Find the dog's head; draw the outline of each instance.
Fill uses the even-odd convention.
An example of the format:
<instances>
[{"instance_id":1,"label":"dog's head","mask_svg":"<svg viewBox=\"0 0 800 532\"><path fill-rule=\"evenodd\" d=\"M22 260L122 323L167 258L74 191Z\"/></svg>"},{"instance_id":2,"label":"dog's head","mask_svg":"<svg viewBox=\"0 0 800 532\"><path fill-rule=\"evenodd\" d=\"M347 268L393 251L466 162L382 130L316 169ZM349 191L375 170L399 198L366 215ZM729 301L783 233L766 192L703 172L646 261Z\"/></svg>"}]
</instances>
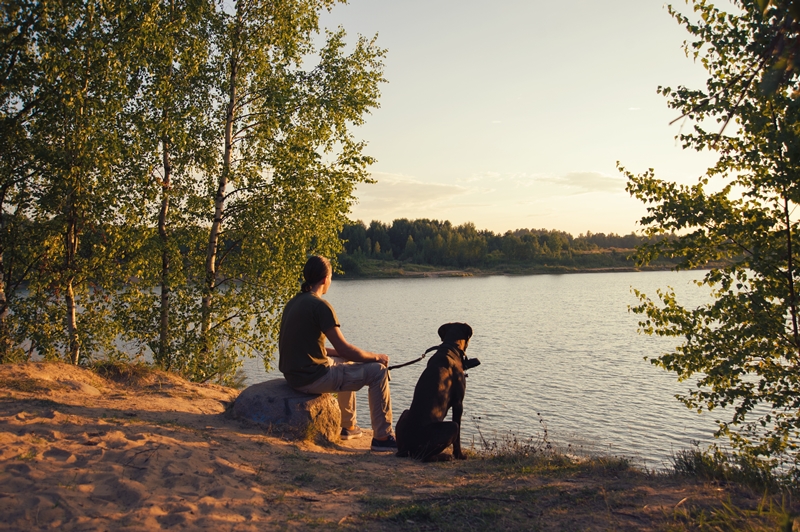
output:
<instances>
[{"instance_id":1,"label":"dog's head","mask_svg":"<svg viewBox=\"0 0 800 532\"><path fill-rule=\"evenodd\" d=\"M447 323L438 328L438 334L443 342L455 342L459 340L464 340L465 344L463 349L465 350L473 333L472 329L467 323Z\"/></svg>"}]
</instances>

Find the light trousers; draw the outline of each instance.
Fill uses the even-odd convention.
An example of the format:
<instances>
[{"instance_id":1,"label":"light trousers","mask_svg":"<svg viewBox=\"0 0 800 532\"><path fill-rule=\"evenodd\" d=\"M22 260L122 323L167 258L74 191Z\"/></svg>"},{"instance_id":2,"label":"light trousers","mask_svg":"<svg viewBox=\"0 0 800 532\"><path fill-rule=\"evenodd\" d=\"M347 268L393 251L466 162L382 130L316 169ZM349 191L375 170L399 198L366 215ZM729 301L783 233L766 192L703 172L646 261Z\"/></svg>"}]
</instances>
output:
<instances>
[{"instance_id":1,"label":"light trousers","mask_svg":"<svg viewBox=\"0 0 800 532\"><path fill-rule=\"evenodd\" d=\"M336 392L342 417L341 423L343 427L357 426L356 391L365 386L369 386L368 399L373 433L375 438L382 439L392 434L392 414L389 384L389 371L385 366L377 362L360 363L346 361L339 357L329 357L332 363L326 375L311 384L296 388L300 392L315 394Z\"/></svg>"}]
</instances>

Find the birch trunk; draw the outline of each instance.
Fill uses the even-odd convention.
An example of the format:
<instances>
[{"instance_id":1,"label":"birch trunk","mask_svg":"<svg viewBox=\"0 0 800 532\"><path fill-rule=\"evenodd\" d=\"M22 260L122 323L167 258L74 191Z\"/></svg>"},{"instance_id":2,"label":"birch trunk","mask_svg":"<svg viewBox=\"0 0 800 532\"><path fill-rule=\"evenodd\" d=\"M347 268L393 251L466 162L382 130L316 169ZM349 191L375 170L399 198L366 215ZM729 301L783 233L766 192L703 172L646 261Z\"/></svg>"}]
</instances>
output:
<instances>
[{"instance_id":1,"label":"birch trunk","mask_svg":"<svg viewBox=\"0 0 800 532\"><path fill-rule=\"evenodd\" d=\"M170 267L170 259L168 246L169 240L167 229L167 219L170 203L171 173L171 165L169 153L170 146L169 141L165 136L162 141L163 151L163 166L164 174L162 184L162 199L158 222L158 230L162 245L161 256L162 261L161 280L159 330L159 346L156 362L165 369L169 370L172 362L169 351L170 342L169 331L170 296L171 288L169 279Z\"/></svg>"},{"instance_id":2,"label":"birch trunk","mask_svg":"<svg viewBox=\"0 0 800 532\"><path fill-rule=\"evenodd\" d=\"M80 358L80 344L78 340L78 327L76 313L76 304L73 284L74 280L74 273L75 259L78 243L78 239L73 207L70 204L67 219L67 226L65 234L65 271L67 276L65 282L66 323L68 339L68 354L70 362L75 365L78 365Z\"/></svg>"},{"instance_id":3,"label":"birch trunk","mask_svg":"<svg viewBox=\"0 0 800 532\"><path fill-rule=\"evenodd\" d=\"M233 136L233 130L235 119L237 93L236 88L238 69L235 53L230 61L229 86L228 101L225 119L224 134L225 139L222 168L215 197L214 208L214 216L209 235L205 265L205 282L201 313L202 318L201 327L201 336L204 343L203 350L206 354L210 350L208 334L211 326L211 317L214 292L217 286L217 255L220 236L222 232L225 209L225 196L230 176L232 164Z\"/></svg>"},{"instance_id":4,"label":"birch trunk","mask_svg":"<svg viewBox=\"0 0 800 532\"><path fill-rule=\"evenodd\" d=\"M8 303L6 293L5 263L4 263L2 250L0 250L0 362L4 361L11 351L11 340L10 340L7 320L8 314ZM5 229L6 225L6 221L3 208L5 202L7 187L3 187L0 197L0 228Z\"/></svg>"}]
</instances>

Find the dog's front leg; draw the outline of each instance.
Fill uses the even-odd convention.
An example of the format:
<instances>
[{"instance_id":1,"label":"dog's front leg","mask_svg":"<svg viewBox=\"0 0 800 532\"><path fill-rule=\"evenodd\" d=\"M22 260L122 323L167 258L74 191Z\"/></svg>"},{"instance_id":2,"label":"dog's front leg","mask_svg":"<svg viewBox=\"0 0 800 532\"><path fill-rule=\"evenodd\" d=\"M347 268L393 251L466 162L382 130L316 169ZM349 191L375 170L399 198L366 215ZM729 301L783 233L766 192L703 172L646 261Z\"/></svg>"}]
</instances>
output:
<instances>
[{"instance_id":1,"label":"dog's front leg","mask_svg":"<svg viewBox=\"0 0 800 532\"><path fill-rule=\"evenodd\" d=\"M463 453L461 447L460 435L461 431L461 423L463 411L463 404L453 405L453 421L457 423L458 427L453 444L453 456L457 459L463 460L467 458Z\"/></svg>"}]
</instances>

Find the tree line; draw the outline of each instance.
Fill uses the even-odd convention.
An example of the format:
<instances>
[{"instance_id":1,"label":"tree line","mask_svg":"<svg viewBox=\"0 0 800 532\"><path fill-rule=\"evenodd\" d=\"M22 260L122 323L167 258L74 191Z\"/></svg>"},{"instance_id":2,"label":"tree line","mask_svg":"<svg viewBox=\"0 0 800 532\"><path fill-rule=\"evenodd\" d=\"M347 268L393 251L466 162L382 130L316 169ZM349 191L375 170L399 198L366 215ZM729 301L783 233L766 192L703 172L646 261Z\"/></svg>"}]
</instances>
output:
<instances>
[{"instance_id":1,"label":"tree line","mask_svg":"<svg viewBox=\"0 0 800 532\"><path fill-rule=\"evenodd\" d=\"M362 220L346 223L341 232L345 250L339 259L345 273L358 274L360 270L359 262L365 258L402 261L451 268L488 268L507 264L542 265L583 268L635 266L631 257L634 248L647 241L646 237L634 234L623 235L586 232L575 237L565 231L540 229L518 229L500 234L487 230L477 230L473 222L455 226L451 222L426 219L396 219L390 225L374 220L367 227Z\"/></svg>"},{"instance_id":2,"label":"tree line","mask_svg":"<svg viewBox=\"0 0 800 532\"><path fill-rule=\"evenodd\" d=\"M0 5L0 359L4 361L26 359L33 354L78 364L96 357L122 357L126 351L150 354L156 364L199 381L231 379L241 355L271 356L281 306L294 292L307 253L335 254L342 248L338 236L351 205L355 185L368 180L369 157L352 131L378 103L384 51L362 36L349 43L342 28L319 36L319 14L338 0L236 0L89 0L81 2L7 0Z\"/></svg>"}]
</instances>

